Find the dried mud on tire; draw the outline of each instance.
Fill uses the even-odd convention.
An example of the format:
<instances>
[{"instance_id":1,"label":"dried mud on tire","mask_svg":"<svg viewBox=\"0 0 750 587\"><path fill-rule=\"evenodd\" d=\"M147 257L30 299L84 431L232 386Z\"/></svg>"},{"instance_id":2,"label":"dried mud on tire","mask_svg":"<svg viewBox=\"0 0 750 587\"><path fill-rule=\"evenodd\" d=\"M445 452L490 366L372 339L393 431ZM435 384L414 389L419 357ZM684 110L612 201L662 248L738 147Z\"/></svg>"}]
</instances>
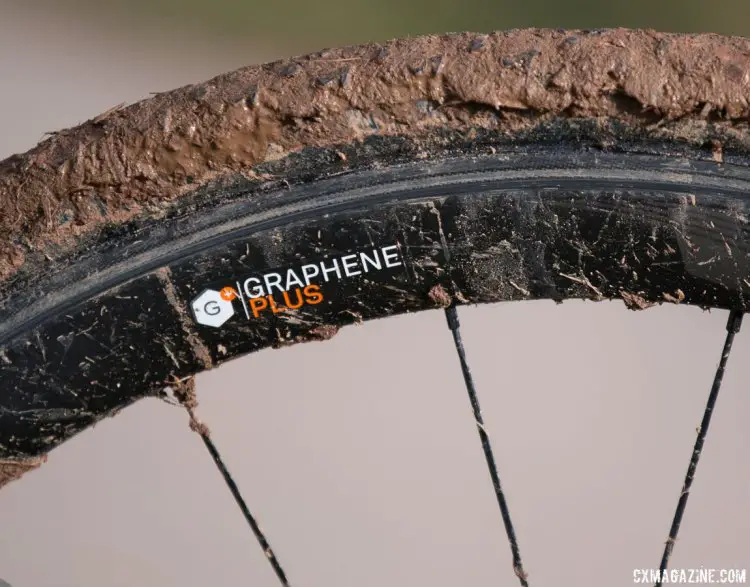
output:
<instances>
[{"instance_id":1,"label":"dried mud on tire","mask_svg":"<svg viewBox=\"0 0 750 587\"><path fill-rule=\"evenodd\" d=\"M406 135L417 139L443 129L460 130L479 128L515 135L554 118L612 119L643 128L655 138L684 140L696 144L712 141L720 158L723 139L744 146L749 93L750 40L706 34L682 35L623 29L585 31L527 30L482 34L469 33L423 37L330 50L227 73L206 82L163 93L130 106L106 112L77 127L56 132L33 149L0 162L0 265L0 281L9 278L25 264L41 267L75 249L91 233L136 219L166 214L170 204L208 182L234 172L257 178L254 168L265 161L276 160L307 146L324 147L348 143L372 135Z\"/></svg>"}]
</instances>

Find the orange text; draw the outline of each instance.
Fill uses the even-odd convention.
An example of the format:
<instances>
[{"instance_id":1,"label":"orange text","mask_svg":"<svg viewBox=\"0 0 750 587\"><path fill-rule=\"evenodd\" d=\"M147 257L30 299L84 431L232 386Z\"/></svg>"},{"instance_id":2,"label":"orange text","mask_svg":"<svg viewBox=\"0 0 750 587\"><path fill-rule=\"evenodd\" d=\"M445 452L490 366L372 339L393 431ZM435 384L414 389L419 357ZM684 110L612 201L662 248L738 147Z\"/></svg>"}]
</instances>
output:
<instances>
[{"instance_id":1,"label":"orange text","mask_svg":"<svg viewBox=\"0 0 750 587\"><path fill-rule=\"evenodd\" d=\"M269 310L275 314L290 310L298 309L305 305L315 305L323 302L323 296L318 285L309 285L303 288L297 288L290 291L283 291L282 296L283 300L278 301L274 299L273 295L270 295L249 299L249 306L253 316L258 319L261 312Z\"/></svg>"}]
</instances>

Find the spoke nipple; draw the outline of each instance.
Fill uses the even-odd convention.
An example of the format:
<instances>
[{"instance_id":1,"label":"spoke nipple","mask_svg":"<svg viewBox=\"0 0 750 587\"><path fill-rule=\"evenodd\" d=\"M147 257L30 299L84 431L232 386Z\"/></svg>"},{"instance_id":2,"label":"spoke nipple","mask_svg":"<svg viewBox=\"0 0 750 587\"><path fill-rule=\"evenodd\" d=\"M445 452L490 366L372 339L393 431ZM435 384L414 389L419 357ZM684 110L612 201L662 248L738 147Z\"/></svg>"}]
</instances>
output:
<instances>
[{"instance_id":1,"label":"spoke nipple","mask_svg":"<svg viewBox=\"0 0 750 587\"><path fill-rule=\"evenodd\" d=\"M448 325L451 330L458 330L460 325L459 322L457 311L455 306L451 306L445 310Z\"/></svg>"},{"instance_id":2,"label":"spoke nipple","mask_svg":"<svg viewBox=\"0 0 750 587\"><path fill-rule=\"evenodd\" d=\"M742 310L731 310L730 313L727 325L727 331L733 333L739 332L744 314Z\"/></svg>"}]
</instances>

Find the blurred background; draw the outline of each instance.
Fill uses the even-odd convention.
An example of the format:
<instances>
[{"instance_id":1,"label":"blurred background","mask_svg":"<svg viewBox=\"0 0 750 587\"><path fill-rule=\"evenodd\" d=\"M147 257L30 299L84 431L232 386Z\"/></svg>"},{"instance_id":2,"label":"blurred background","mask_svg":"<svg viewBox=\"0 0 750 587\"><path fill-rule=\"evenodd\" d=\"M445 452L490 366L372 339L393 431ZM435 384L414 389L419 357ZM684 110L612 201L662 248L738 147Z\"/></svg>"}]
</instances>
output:
<instances>
[{"instance_id":1,"label":"blurred background","mask_svg":"<svg viewBox=\"0 0 750 587\"><path fill-rule=\"evenodd\" d=\"M515 585L509 550L479 445L450 336L439 311L347 328L331 341L260 353L199 376L200 413L295 586ZM671 306L633 314L618 303L534 303L462 309L463 332L531 585L632 585L634 569L657 567L723 341L726 314ZM234 0L0 0L0 158L31 148L46 132L77 124L121 102L131 102L241 66L343 44L380 41L399 36L466 30L483 31L533 26L593 28L622 26L743 35L750 32L750 5L742 1L599 1L298 0L266 3ZM0 577L15 587L276 586L274 576L198 438L189 431L185 413L155 399L135 405L57 449L44 467L0 492ZM747 567L750 469L748 462L750 398L750 327L739 335L673 559L673 567Z\"/></svg>"}]
</instances>

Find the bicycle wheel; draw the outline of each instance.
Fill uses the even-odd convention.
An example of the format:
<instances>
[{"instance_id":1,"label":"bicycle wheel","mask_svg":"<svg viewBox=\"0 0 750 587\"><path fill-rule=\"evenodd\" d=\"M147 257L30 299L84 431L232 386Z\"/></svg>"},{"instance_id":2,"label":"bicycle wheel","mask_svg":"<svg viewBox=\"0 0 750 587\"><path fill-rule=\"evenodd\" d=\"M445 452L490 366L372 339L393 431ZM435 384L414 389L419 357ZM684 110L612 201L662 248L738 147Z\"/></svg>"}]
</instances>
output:
<instances>
[{"instance_id":1,"label":"bicycle wheel","mask_svg":"<svg viewBox=\"0 0 750 587\"><path fill-rule=\"evenodd\" d=\"M343 325L409 312L447 307L488 462L495 470L459 334L456 305L535 299L621 299L634 310L665 302L731 310L730 334L735 333L748 306L748 236L747 41L707 35L687 36L615 30L611 31L537 31L429 37L334 50L238 71L101 115L76 128L54 134L31 151L0 163L0 231L0 370L0 484L19 476L59 443L139 398L155 395L229 359L261 349L330 338ZM526 581L496 471L492 478L512 545L516 573ZM221 459L203 435L218 465Z\"/></svg>"}]
</instances>

